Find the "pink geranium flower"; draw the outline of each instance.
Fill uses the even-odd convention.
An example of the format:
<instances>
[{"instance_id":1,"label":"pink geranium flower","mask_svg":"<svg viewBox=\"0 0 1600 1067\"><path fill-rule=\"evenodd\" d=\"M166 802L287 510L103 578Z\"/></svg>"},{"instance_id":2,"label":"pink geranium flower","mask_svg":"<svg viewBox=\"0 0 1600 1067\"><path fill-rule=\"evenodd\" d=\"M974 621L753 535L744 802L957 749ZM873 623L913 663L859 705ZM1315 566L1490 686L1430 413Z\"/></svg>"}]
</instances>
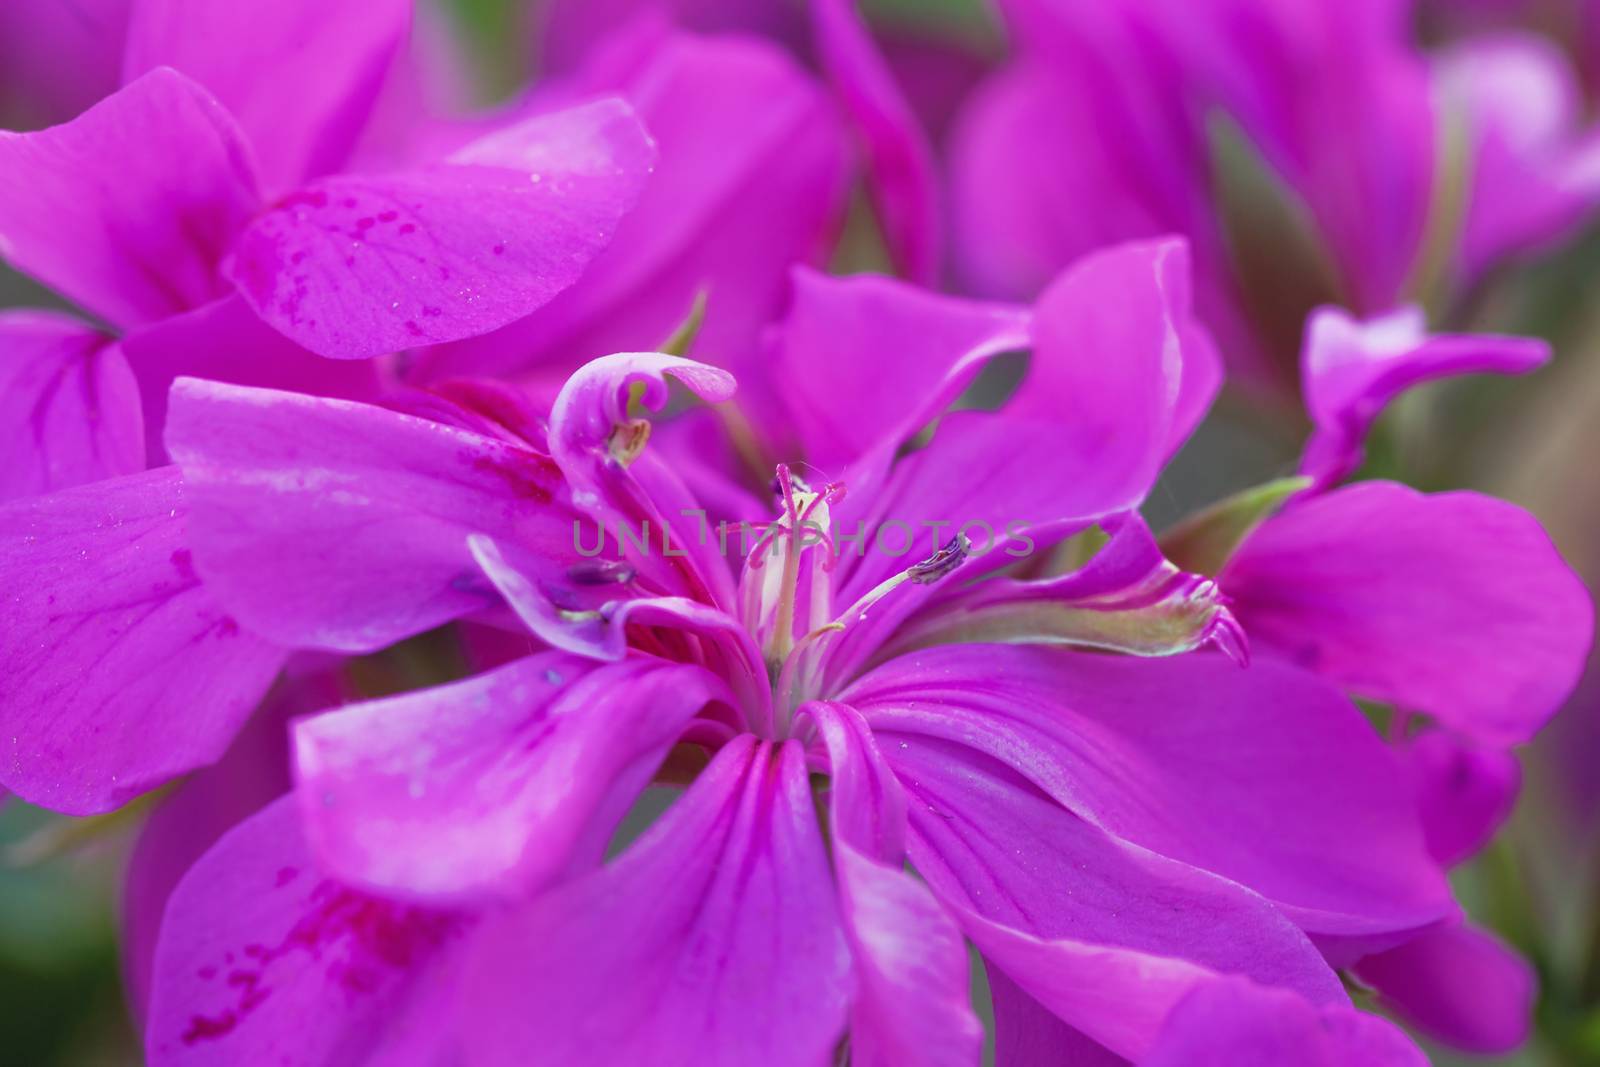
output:
<instances>
[{"instance_id":1,"label":"pink geranium flower","mask_svg":"<svg viewBox=\"0 0 1600 1067\"><path fill-rule=\"evenodd\" d=\"M1215 583L1168 564L1132 510L1205 409L1218 380L1214 352L1189 313L1184 247L1158 242L1113 250L1075 265L1030 309L949 301L875 279L798 277L753 420L724 452L698 418L656 436L637 409L664 405L670 376L713 403L733 396L727 373L664 355L620 355L589 364L568 382L545 425L507 391L463 384L384 407L186 380L176 384L168 440L192 495L196 565L231 612L278 642L354 653L463 617L527 628L535 650L471 679L309 718L295 727L296 794L229 833L174 891L157 956L147 1039L153 1063L415 1060L461 1053L471 1062L824 1062L847 1032L856 1062L973 1062L980 1034L966 1001L965 937L986 957L1005 1060L1043 1039L1150 1062L1180 1062L1193 1040L1221 1049L1290 1041L1324 1062L1418 1062L1418 1053L1384 1023L1355 1013L1330 968L1400 943L1455 913L1395 758L1334 686L1270 647L1245 668L1239 622ZM1528 627L1581 630L1587 601L1547 542L1468 532L1461 552L1491 551L1501 574L1443 589L1459 612L1488 612L1508 597ZM700 769L669 813L613 862L600 862L621 815L665 764ZM990 358L1021 346L1033 350L1024 384L999 412L946 411ZM945 535L925 557L838 551L858 519L867 532L899 522ZM1413 676L1521 631L1513 624L1397 652ZM734 575L706 518L773 519ZM652 550L626 539L587 559L573 522L655 530ZM1347 549L1376 558L1429 533L1380 521ZM1228 565L1237 580L1256 540L1352 490L1307 499L1260 527ZM792 456L761 494L723 454ZM1052 568L1093 525L1110 538L1085 565ZM1404 612L1376 585L1349 611ZM923 447L901 451L934 418L939 426ZM950 532L983 520L988 542Z\"/></svg>"}]
</instances>

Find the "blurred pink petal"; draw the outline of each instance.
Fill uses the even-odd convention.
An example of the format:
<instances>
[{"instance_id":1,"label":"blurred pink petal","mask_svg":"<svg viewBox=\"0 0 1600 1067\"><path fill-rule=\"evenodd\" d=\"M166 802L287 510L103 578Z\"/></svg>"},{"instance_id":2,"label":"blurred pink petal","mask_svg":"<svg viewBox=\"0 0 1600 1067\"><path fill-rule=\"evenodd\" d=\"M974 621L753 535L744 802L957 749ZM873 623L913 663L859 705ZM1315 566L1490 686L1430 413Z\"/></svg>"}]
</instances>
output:
<instances>
[{"instance_id":1,"label":"blurred pink petal","mask_svg":"<svg viewBox=\"0 0 1600 1067\"><path fill-rule=\"evenodd\" d=\"M133 4L123 70L129 81L160 65L177 69L206 87L239 122L254 147L264 182L273 189L286 189L306 178L336 169L343 163L374 102L384 74L409 27L411 0L280 0L261 7L197 0L141 0Z\"/></svg>"}]
</instances>

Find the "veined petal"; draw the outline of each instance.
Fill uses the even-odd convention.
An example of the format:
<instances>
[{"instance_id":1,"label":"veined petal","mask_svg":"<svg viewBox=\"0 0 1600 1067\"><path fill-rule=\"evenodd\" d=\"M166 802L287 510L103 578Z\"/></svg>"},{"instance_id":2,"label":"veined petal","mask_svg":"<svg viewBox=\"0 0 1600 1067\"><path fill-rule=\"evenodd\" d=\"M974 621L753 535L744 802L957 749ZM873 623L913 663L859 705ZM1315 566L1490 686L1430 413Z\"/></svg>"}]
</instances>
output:
<instances>
[{"instance_id":1,"label":"veined petal","mask_svg":"<svg viewBox=\"0 0 1600 1067\"><path fill-rule=\"evenodd\" d=\"M1422 494L1398 484L1368 481L1303 501L1263 524L1245 541L1219 580L1256 648L1280 654L1360 695L1431 715L1462 733L1494 744L1528 740L1571 692L1582 670L1592 637L1593 610L1588 594L1533 517L1516 506L1473 493Z\"/></svg>"},{"instance_id":2,"label":"veined petal","mask_svg":"<svg viewBox=\"0 0 1600 1067\"><path fill-rule=\"evenodd\" d=\"M143 824L128 860L120 909L123 974L131 1009L142 1027L146 1019L158 937L167 903L180 880L227 831L291 790L288 723L297 715L326 709L354 697L340 659L311 655L290 658L280 679L217 763L191 774L157 805Z\"/></svg>"},{"instance_id":3,"label":"veined petal","mask_svg":"<svg viewBox=\"0 0 1600 1067\"><path fill-rule=\"evenodd\" d=\"M1063 1021L1023 990L998 967L986 962L986 974L994 1010L995 1062L1004 1067L1129 1067L1130 1062Z\"/></svg>"},{"instance_id":4,"label":"veined petal","mask_svg":"<svg viewBox=\"0 0 1600 1067\"><path fill-rule=\"evenodd\" d=\"M536 898L525 907L487 924L470 966L465 1032L472 1062L489 1067L525 1064L532 1048L549 1067L603 1063L649 1063L663 1067L811 1067L826 1060L844 1029L852 984L851 967L800 748L794 741L775 749L746 736L726 745L683 795L647 833L607 867Z\"/></svg>"},{"instance_id":5,"label":"veined petal","mask_svg":"<svg viewBox=\"0 0 1600 1067\"><path fill-rule=\"evenodd\" d=\"M1314 1005L1288 991L1264 987L1240 977L1201 985L1174 1009L1155 1047L1140 1062L1141 1067L1271 1067L1290 1063L1307 1067L1427 1067L1427 1057L1392 1023L1344 1004Z\"/></svg>"},{"instance_id":6,"label":"veined petal","mask_svg":"<svg viewBox=\"0 0 1600 1067\"><path fill-rule=\"evenodd\" d=\"M1489 933L1468 924L1449 924L1430 930L1394 949L1362 960L1355 967L1358 978L1378 989L1380 1002L1398 1017L1422 1032L1454 1047L1481 1054L1502 1054L1514 1051L1528 1039L1538 985L1534 971L1524 959Z\"/></svg>"},{"instance_id":7,"label":"veined petal","mask_svg":"<svg viewBox=\"0 0 1600 1067\"><path fill-rule=\"evenodd\" d=\"M175 68L204 85L236 117L252 143L266 184L280 189L342 165L371 108L386 71L410 24L411 3L401 0L286 0L257 10L205 0L141 0L133 5L124 60L124 78L129 81L159 65Z\"/></svg>"},{"instance_id":8,"label":"veined petal","mask_svg":"<svg viewBox=\"0 0 1600 1067\"><path fill-rule=\"evenodd\" d=\"M0 466L0 500L40 494L143 470L145 466L144 434L138 388L122 350L104 334L72 318L51 312L17 310L0 313Z\"/></svg>"},{"instance_id":9,"label":"veined petal","mask_svg":"<svg viewBox=\"0 0 1600 1067\"><path fill-rule=\"evenodd\" d=\"M810 7L821 62L854 125L861 144L880 227L898 273L919 284L935 287L939 282L942 242L939 189L932 147L860 15L854 9L855 0L819 0Z\"/></svg>"},{"instance_id":10,"label":"veined petal","mask_svg":"<svg viewBox=\"0 0 1600 1067\"><path fill-rule=\"evenodd\" d=\"M1221 383L1221 365L1215 347L1191 311L1189 247L1183 239L1123 244L1084 257L1065 270L1038 299L1033 320L1034 354L1025 380L1006 410L1012 413L1057 421L1062 429L1058 448L1077 457L1087 484L1080 492L1099 496L1106 511L1136 506L1150 489L1165 462L1203 417Z\"/></svg>"},{"instance_id":11,"label":"veined petal","mask_svg":"<svg viewBox=\"0 0 1600 1067\"><path fill-rule=\"evenodd\" d=\"M0 764L0 783L31 802L79 816L107 811L167 780L218 758L271 683L286 653L241 628L194 574L188 539L189 505L176 468L166 467L0 506L0 570L6 591L0 602L0 714L11 751Z\"/></svg>"},{"instance_id":12,"label":"veined petal","mask_svg":"<svg viewBox=\"0 0 1600 1067\"><path fill-rule=\"evenodd\" d=\"M224 270L256 312L293 341L326 357L359 358L484 333L530 313L576 281L636 201L654 165L655 149L631 108L611 98L527 120L472 143L439 165L385 175L329 177L300 188L255 219L240 237Z\"/></svg>"},{"instance_id":13,"label":"veined petal","mask_svg":"<svg viewBox=\"0 0 1600 1067\"><path fill-rule=\"evenodd\" d=\"M1023 307L959 300L876 276L831 277L806 269L795 269L790 307L777 332L775 377L783 407L808 463L835 478L854 464L886 464L904 442L944 412L993 356L1029 347L1029 312ZM872 490L853 471L848 479L852 491Z\"/></svg>"},{"instance_id":14,"label":"veined petal","mask_svg":"<svg viewBox=\"0 0 1600 1067\"><path fill-rule=\"evenodd\" d=\"M379 392L379 375L374 361L334 361L307 351L261 321L237 294L132 331L121 342L138 383L143 406L147 447L152 457L165 462L164 428L171 385L178 377L191 377L226 383L288 390L320 396L371 401Z\"/></svg>"},{"instance_id":15,"label":"veined petal","mask_svg":"<svg viewBox=\"0 0 1600 1067\"><path fill-rule=\"evenodd\" d=\"M260 205L250 152L233 120L201 86L169 69L158 69L129 84L70 122L31 134L0 131L0 257L120 327L136 326L196 307L227 291L216 270L230 244Z\"/></svg>"},{"instance_id":16,"label":"veined petal","mask_svg":"<svg viewBox=\"0 0 1600 1067\"><path fill-rule=\"evenodd\" d=\"M194 510L192 530L198 568L222 600L251 626L292 646L366 652L497 603L468 549L467 536L482 531L522 545L555 576L577 558L561 472L551 458L534 448L360 403L180 378L173 388L166 445L184 469Z\"/></svg>"},{"instance_id":17,"label":"veined petal","mask_svg":"<svg viewBox=\"0 0 1600 1067\"><path fill-rule=\"evenodd\" d=\"M1074 813L1124 840L1230 879L1263 894L1311 934L1396 938L1453 912L1447 887L1423 843L1413 799L1392 756L1357 710L1330 687L1286 665L1257 661L1245 671L1221 656L1201 654L1146 660L1019 646L948 646L891 660L852 685L838 698L858 708L881 739L886 732L956 741L1003 761Z\"/></svg>"},{"instance_id":18,"label":"veined petal","mask_svg":"<svg viewBox=\"0 0 1600 1067\"><path fill-rule=\"evenodd\" d=\"M998 760L958 744L894 731L875 730L889 762L908 793L909 849L912 862L940 897L985 920L968 932L987 952L985 931L1004 941L993 925L1047 941L1067 939L1088 948L1123 949L1184 961L1212 971L1243 974L1294 990L1318 1003L1346 1000L1338 980L1310 940L1264 898L1227 879L1152 852L1114 836L1070 812Z\"/></svg>"},{"instance_id":19,"label":"veined petal","mask_svg":"<svg viewBox=\"0 0 1600 1067\"><path fill-rule=\"evenodd\" d=\"M525 895L564 875L597 863L617 823L644 788L689 719L708 702L726 698L720 681L700 667L637 659L606 667L560 652L542 652L464 681L343 708L297 723L293 732L301 808L309 839L324 869L345 883L412 899L439 900Z\"/></svg>"},{"instance_id":20,"label":"veined petal","mask_svg":"<svg viewBox=\"0 0 1600 1067\"><path fill-rule=\"evenodd\" d=\"M1166 656L1190 651L1212 643L1242 663L1249 662L1245 635L1232 616L1214 580L1183 572L1165 559L1147 527L1135 513L1104 524L1112 530L1109 542L1078 571L1051 579L1032 581L994 578L953 593L922 609L890 640L885 657L937 644L1002 642L1070 645L1099 648L1144 656Z\"/></svg>"},{"instance_id":21,"label":"veined petal","mask_svg":"<svg viewBox=\"0 0 1600 1067\"><path fill-rule=\"evenodd\" d=\"M923 884L903 869L905 798L899 782L882 758L863 719L849 706L820 702L804 705L798 714L812 718L821 736L830 774L829 819L842 916L855 961L859 984L853 1003L850 1028L851 1062L867 1067L959 1067L980 1062L984 1030L971 1009L966 948L958 928Z\"/></svg>"},{"instance_id":22,"label":"veined petal","mask_svg":"<svg viewBox=\"0 0 1600 1067\"><path fill-rule=\"evenodd\" d=\"M1428 335L1422 310L1409 307L1362 322L1338 308L1320 308L1309 321L1302 358L1302 378L1307 407L1315 428L1303 455L1299 473L1313 478L1317 487L1327 487L1345 478L1361 464L1367 432L1389 402L1415 385L1432 380L1470 373L1522 374L1542 366L1550 358L1549 344L1534 338L1488 335Z\"/></svg>"},{"instance_id":23,"label":"veined petal","mask_svg":"<svg viewBox=\"0 0 1600 1067\"><path fill-rule=\"evenodd\" d=\"M424 1067L448 1061L454 1047L457 980L464 951L476 921L473 914L411 907L367 896L341 886L320 874L300 832L295 801L285 796L227 833L185 876L172 895L156 954L155 979L146 1034L146 1051L151 1067L204 1067L285 1061L330 1067L353 1063Z\"/></svg>"}]
</instances>

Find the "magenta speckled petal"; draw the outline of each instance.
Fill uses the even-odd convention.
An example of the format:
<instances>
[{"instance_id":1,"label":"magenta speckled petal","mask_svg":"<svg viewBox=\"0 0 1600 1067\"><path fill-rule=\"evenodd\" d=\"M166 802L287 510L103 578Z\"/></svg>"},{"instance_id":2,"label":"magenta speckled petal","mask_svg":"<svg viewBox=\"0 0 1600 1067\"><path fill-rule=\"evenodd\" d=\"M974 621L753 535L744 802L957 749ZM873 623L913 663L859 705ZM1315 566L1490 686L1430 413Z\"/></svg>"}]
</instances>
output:
<instances>
[{"instance_id":1,"label":"magenta speckled petal","mask_svg":"<svg viewBox=\"0 0 1600 1067\"><path fill-rule=\"evenodd\" d=\"M1427 495L1393 482L1365 482L1303 501L1263 523L1243 544L1218 580L1257 649L1287 658L1362 696L1432 715L1451 727L1486 742L1515 743L1529 739L1574 689L1590 646L1595 614L1588 594L1534 517L1514 505L1469 492Z\"/></svg>"},{"instance_id":2,"label":"magenta speckled petal","mask_svg":"<svg viewBox=\"0 0 1600 1067\"><path fill-rule=\"evenodd\" d=\"M16 310L0 313L0 500L45 493L145 469L144 429L137 384L121 348L101 332L73 318L53 312Z\"/></svg>"},{"instance_id":3,"label":"magenta speckled petal","mask_svg":"<svg viewBox=\"0 0 1600 1067\"><path fill-rule=\"evenodd\" d=\"M6 592L0 599L0 726L10 746L0 765L0 782L33 803L76 815L107 811L168 780L218 758L276 675L285 653L239 627L195 576L186 531L189 507L176 467L165 468L13 502L0 509L0 568Z\"/></svg>"},{"instance_id":4,"label":"magenta speckled petal","mask_svg":"<svg viewBox=\"0 0 1600 1067\"><path fill-rule=\"evenodd\" d=\"M0 257L118 326L130 327L182 312L226 293L227 286L216 271L230 245L260 205L251 155L235 122L201 86L169 69L158 69L138 79L68 123L33 133L0 132Z\"/></svg>"},{"instance_id":5,"label":"magenta speckled petal","mask_svg":"<svg viewBox=\"0 0 1600 1067\"><path fill-rule=\"evenodd\" d=\"M650 831L604 869L554 890L485 927L470 966L464 1031L471 1062L486 1067L523 1067L532 1048L547 1067L647 1063L660 1067L812 1067L826 1061L844 1030L852 984L851 963L800 747L792 741L776 749L747 736L729 743Z\"/></svg>"},{"instance_id":6,"label":"magenta speckled petal","mask_svg":"<svg viewBox=\"0 0 1600 1067\"><path fill-rule=\"evenodd\" d=\"M428 380L447 375L519 372L537 368L559 380L584 362L610 353L653 348L671 334L703 292L707 310L694 344L694 357L736 370L748 386L762 366L757 338L784 306L790 268L797 263L822 264L833 245L847 204L848 144L841 118L821 86L780 49L764 41L741 37L703 37L630 28L614 35L563 91L584 94L615 93L631 103L661 150L658 166L634 210L618 225L616 237L579 282L532 316L489 335L431 349L421 355L417 373Z\"/></svg>"},{"instance_id":7,"label":"magenta speckled petal","mask_svg":"<svg viewBox=\"0 0 1600 1067\"><path fill-rule=\"evenodd\" d=\"M155 979L144 1040L150 1067L222 1067L289 1062L309 1064L383 1064L395 1067L432 1067L451 1060L459 969L477 919L472 914L414 907L366 896L339 885L320 874L301 834L294 799L285 796L230 831L187 873L172 895L156 952Z\"/></svg>"},{"instance_id":8,"label":"magenta speckled petal","mask_svg":"<svg viewBox=\"0 0 1600 1067\"><path fill-rule=\"evenodd\" d=\"M128 859L120 909L123 973L132 1012L141 1025L146 1018L158 939L167 902L180 880L223 834L291 789L288 724L294 716L329 708L353 697L338 658L305 655L290 658L280 681L234 739L225 755L217 762L190 775L155 807L143 824Z\"/></svg>"},{"instance_id":9,"label":"magenta speckled petal","mask_svg":"<svg viewBox=\"0 0 1600 1067\"><path fill-rule=\"evenodd\" d=\"M322 178L284 197L243 231L224 270L256 312L297 344L327 357L358 358L481 334L526 315L575 282L637 200L655 163L655 149L632 110L614 98L535 117L474 142L443 163L410 172Z\"/></svg>"}]
</instances>

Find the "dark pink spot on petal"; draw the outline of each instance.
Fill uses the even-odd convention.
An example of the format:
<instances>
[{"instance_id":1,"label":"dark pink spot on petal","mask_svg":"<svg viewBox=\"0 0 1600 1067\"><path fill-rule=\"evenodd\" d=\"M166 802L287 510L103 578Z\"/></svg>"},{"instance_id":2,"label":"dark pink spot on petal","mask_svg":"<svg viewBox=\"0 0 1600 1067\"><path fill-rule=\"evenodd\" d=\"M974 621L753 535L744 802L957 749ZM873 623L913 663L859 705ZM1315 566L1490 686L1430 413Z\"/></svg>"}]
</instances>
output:
<instances>
[{"instance_id":1,"label":"dark pink spot on petal","mask_svg":"<svg viewBox=\"0 0 1600 1067\"><path fill-rule=\"evenodd\" d=\"M406 235L415 232L416 226L411 223L406 223L399 226L398 233L402 235Z\"/></svg>"},{"instance_id":2,"label":"dark pink spot on petal","mask_svg":"<svg viewBox=\"0 0 1600 1067\"><path fill-rule=\"evenodd\" d=\"M191 1046L205 1040L213 1040L225 1035L233 1030L238 1020L236 1014L231 1010L214 1017L198 1015L192 1016L187 1028L182 1035L183 1043Z\"/></svg>"}]
</instances>

